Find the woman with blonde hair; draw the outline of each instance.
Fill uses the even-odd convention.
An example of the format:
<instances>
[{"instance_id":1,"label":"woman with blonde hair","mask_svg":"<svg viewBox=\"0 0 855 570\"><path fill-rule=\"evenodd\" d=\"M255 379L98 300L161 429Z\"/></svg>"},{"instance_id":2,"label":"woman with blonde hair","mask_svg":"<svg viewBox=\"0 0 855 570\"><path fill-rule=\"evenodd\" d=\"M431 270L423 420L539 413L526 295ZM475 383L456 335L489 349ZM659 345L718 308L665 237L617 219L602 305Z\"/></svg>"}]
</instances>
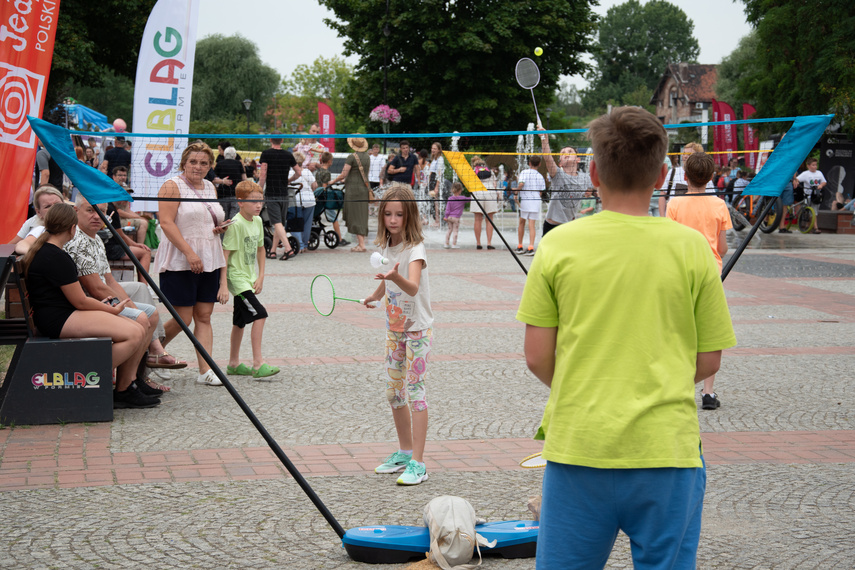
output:
<instances>
[{"instance_id":1,"label":"woman with blonde hair","mask_svg":"<svg viewBox=\"0 0 855 570\"><path fill-rule=\"evenodd\" d=\"M228 225L214 187L205 177L214 161L213 153L207 144L200 141L189 144L182 153L179 168L181 174L166 181L158 191L161 198L182 199L182 201L164 201L160 203L159 218L164 237L157 252L154 273L159 274L161 289L187 326L195 322L194 334L208 353L212 352L213 338L211 318L215 302L228 302L228 293L220 291L220 281L226 279L226 263L219 235L224 233ZM198 352L197 356L200 373L196 383L212 386L223 385ZM162 343L164 347L181 331L180 325L174 318L164 324L165 338Z\"/></svg>"}]
</instances>

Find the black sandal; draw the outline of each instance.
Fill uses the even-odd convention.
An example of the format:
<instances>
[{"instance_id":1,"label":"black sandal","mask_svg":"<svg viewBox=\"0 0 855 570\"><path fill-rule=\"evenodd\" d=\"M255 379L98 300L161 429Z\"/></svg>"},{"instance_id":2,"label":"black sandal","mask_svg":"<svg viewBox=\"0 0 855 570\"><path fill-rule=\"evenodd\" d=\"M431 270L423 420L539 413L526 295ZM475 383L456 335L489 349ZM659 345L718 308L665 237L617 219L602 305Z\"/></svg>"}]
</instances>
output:
<instances>
[{"instance_id":1,"label":"black sandal","mask_svg":"<svg viewBox=\"0 0 855 570\"><path fill-rule=\"evenodd\" d=\"M269 259L277 259L277 255L276 255L275 251L268 251L267 255L266 253L266 258Z\"/></svg>"},{"instance_id":2,"label":"black sandal","mask_svg":"<svg viewBox=\"0 0 855 570\"><path fill-rule=\"evenodd\" d=\"M278 259L282 260L286 261L296 256L297 254L293 249L283 253L283 255Z\"/></svg>"},{"instance_id":3,"label":"black sandal","mask_svg":"<svg viewBox=\"0 0 855 570\"><path fill-rule=\"evenodd\" d=\"M476 245L476 249L478 250L482 250L483 249L481 245Z\"/></svg>"},{"instance_id":4,"label":"black sandal","mask_svg":"<svg viewBox=\"0 0 855 570\"><path fill-rule=\"evenodd\" d=\"M497 248L493 247L495 246L489 245L487 246L487 250L494 250Z\"/></svg>"}]
</instances>

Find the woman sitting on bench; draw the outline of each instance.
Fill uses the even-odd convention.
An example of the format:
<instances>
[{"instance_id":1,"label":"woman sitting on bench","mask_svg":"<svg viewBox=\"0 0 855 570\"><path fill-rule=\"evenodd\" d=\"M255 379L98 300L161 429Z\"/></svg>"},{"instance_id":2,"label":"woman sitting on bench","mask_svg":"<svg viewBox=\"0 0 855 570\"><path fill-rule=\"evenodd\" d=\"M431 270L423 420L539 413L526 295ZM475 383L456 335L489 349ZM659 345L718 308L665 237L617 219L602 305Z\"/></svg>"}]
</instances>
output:
<instances>
[{"instance_id":1,"label":"woman sitting on bench","mask_svg":"<svg viewBox=\"0 0 855 570\"><path fill-rule=\"evenodd\" d=\"M57 204L52 206L45 217L45 230L23 258L22 263L35 325L41 333L52 338L108 337L112 339L112 367L117 369L116 388L114 395L114 407L150 407L159 404L159 399L143 395L132 383L136 379L137 365L133 358L143 340L145 330L139 323L118 316L128 301L126 300L113 304L114 299L107 299L102 302L86 296L78 280L77 269L73 260L62 248L73 236L77 228L77 213L69 204Z\"/></svg>"}]
</instances>

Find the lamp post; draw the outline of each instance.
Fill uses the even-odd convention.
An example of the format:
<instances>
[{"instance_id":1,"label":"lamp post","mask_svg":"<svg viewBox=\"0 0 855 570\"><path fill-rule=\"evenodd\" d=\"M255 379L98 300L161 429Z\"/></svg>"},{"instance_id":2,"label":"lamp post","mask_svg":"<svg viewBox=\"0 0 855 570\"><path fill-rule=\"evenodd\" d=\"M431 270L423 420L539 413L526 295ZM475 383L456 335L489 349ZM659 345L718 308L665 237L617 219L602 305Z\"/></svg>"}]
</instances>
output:
<instances>
[{"instance_id":1,"label":"lamp post","mask_svg":"<svg viewBox=\"0 0 855 570\"><path fill-rule=\"evenodd\" d=\"M250 109L252 102L249 98L242 101L245 108L246 115L247 119L247 135L251 134L250 133ZM247 140L248 148L251 141Z\"/></svg>"}]
</instances>

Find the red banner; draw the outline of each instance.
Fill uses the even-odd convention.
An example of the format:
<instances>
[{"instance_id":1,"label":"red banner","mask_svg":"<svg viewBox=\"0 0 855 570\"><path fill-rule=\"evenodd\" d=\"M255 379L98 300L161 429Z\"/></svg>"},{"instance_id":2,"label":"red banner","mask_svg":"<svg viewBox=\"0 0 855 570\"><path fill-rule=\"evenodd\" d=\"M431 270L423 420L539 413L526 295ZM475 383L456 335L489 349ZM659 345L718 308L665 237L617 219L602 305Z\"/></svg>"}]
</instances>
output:
<instances>
[{"instance_id":1,"label":"red banner","mask_svg":"<svg viewBox=\"0 0 855 570\"><path fill-rule=\"evenodd\" d=\"M318 123L321 135L336 134L335 115L331 108L326 104L319 101L318 104L318 111L319 119ZM329 137L319 138L319 142L327 148L331 152L335 152L335 139Z\"/></svg>"},{"instance_id":2,"label":"red banner","mask_svg":"<svg viewBox=\"0 0 855 570\"><path fill-rule=\"evenodd\" d=\"M52 59L60 0L7 0L0 8L0 115L0 171L2 178L0 185L0 201L4 206L0 211L0 243L7 243L14 237L26 218L32 182L36 150L36 137L27 120L27 115L41 117Z\"/></svg>"},{"instance_id":3,"label":"red banner","mask_svg":"<svg viewBox=\"0 0 855 570\"><path fill-rule=\"evenodd\" d=\"M716 153L722 151L723 147L722 141L723 137L722 134L725 127L717 125L713 127L713 151ZM713 118L713 122L721 121L720 103L714 99L712 100ZM724 155L714 154L714 159L716 163L720 165L723 164Z\"/></svg>"},{"instance_id":4,"label":"red banner","mask_svg":"<svg viewBox=\"0 0 855 570\"><path fill-rule=\"evenodd\" d=\"M738 150L737 130L736 125L724 125L722 137L722 151L726 151L726 154L722 155L724 158L723 164L727 164L736 154ZM732 108L729 104L718 101L720 113L720 121L732 121L737 119Z\"/></svg>"},{"instance_id":5,"label":"red banner","mask_svg":"<svg viewBox=\"0 0 855 570\"><path fill-rule=\"evenodd\" d=\"M759 140L753 127L748 124L744 124L743 129L744 149L746 152L746 166L752 170L756 170L758 156L758 152L747 152L750 151L757 151L759 148ZM743 104L743 119L749 119L756 111L755 107L749 104Z\"/></svg>"}]
</instances>

